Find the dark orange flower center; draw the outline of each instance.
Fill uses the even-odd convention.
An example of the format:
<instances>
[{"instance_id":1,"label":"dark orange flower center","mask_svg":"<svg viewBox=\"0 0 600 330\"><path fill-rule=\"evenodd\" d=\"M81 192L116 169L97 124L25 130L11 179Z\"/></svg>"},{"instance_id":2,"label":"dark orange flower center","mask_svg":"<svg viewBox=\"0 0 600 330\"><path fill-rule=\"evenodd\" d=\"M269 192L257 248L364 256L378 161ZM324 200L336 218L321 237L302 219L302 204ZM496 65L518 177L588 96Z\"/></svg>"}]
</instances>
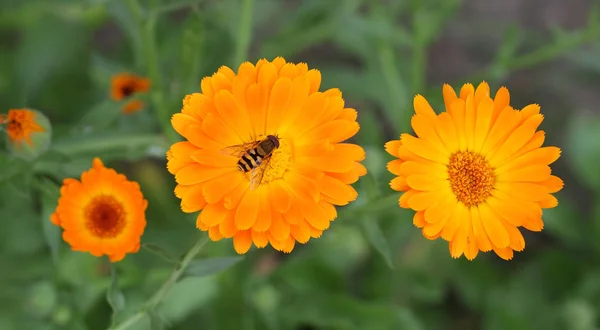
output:
<instances>
[{"instance_id":1,"label":"dark orange flower center","mask_svg":"<svg viewBox=\"0 0 600 330\"><path fill-rule=\"evenodd\" d=\"M476 205L483 202L490 196L495 184L495 175L494 170L482 155L469 151L460 151L451 155L448 167L448 171L450 184L452 190L458 200L468 207Z\"/></svg>"},{"instance_id":2,"label":"dark orange flower center","mask_svg":"<svg viewBox=\"0 0 600 330\"><path fill-rule=\"evenodd\" d=\"M121 90L124 97L127 97L131 95L135 92L135 87L132 85L134 84L127 84L123 86Z\"/></svg>"},{"instance_id":3,"label":"dark orange flower center","mask_svg":"<svg viewBox=\"0 0 600 330\"><path fill-rule=\"evenodd\" d=\"M113 196L98 196L92 199L85 208L84 212L85 216L85 226L96 236L100 238L113 238L119 235L125 227L126 223L125 218L126 214L122 204L112 197Z\"/></svg>"}]
</instances>

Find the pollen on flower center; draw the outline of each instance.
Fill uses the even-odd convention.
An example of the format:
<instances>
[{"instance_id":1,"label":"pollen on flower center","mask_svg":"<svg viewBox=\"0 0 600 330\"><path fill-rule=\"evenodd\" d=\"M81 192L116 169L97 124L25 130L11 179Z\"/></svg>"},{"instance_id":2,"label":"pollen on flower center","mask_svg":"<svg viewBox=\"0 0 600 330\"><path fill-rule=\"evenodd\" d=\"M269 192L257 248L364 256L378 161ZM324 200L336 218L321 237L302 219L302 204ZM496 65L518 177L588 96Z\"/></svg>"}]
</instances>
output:
<instances>
[{"instance_id":1,"label":"pollen on flower center","mask_svg":"<svg viewBox=\"0 0 600 330\"><path fill-rule=\"evenodd\" d=\"M482 155L469 151L460 151L451 155L448 167L448 171L450 184L452 190L458 200L468 207L476 205L483 202L491 195L495 182L496 178L494 170Z\"/></svg>"},{"instance_id":2,"label":"pollen on flower center","mask_svg":"<svg viewBox=\"0 0 600 330\"><path fill-rule=\"evenodd\" d=\"M97 237L102 238L113 238L119 235L124 228L126 223L125 218L126 214L122 204L110 196L99 196L92 199L84 209L85 221L85 227Z\"/></svg>"},{"instance_id":3,"label":"pollen on flower center","mask_svg":"<svg viewBox=\"0 0 600 330\"><path fill-rule=\"evenodd\" d=\"M289 142L283 139L279 139L279 147L272 153L271 158L266 166L265 172L263 176L262 183L266 183L277 180L283 178L284 174L291 168L292 162L292 147Z\"/></svg>"}]
</instances>

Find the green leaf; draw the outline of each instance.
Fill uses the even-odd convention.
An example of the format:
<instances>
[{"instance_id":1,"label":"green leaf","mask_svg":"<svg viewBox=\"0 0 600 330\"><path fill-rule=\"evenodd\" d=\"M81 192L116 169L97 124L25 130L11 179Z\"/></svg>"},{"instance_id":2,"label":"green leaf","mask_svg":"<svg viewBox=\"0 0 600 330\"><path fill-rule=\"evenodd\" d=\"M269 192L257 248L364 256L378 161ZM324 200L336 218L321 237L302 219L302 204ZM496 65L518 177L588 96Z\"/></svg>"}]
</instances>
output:
<instances>
[{"instance_id":1,"label":"green leaf","mask_svg":"<svg viewBox=\"0 0 600 330\"><path fill-rule=\"evenodd\" d=\"M223 271L233 266L245 258L241 256L236 256L234 257L219 257L197 260L192 262L185 271L182 276L182 278L189 277L203 277L213 275Z\"/></svg>"},{"instance_id":2,"label":"green leaf","mask_svg":"<svg viewBox=\"0 0 600 330\"><path fill-rule=\"evenodd\" d=\"M94 106L86 112L77 125L80 131L85 133L96 132L100 132L102 131L116 121L122 114L121 110L122 102L116 102L108 99Z\"/></svg>"},{"instance_id":3,"label":"green leaf","mask_svg":"<svg viewBox=\"0 0 600 330\"><path fill-rule=\"evenodd\" d=\"M384 259L387 265L392 269L394 268L394 265L392 253L386 238L383 233L378 223L374 217L364 217L362 224L366 238L376 250L378 252L379 252Z\"/></svg>"},{"instance_id":4,"label":"green leaf","mask_svg":"<svg viewBox=\"0 0 600 330\"><path fill-rule=\"evenodd\" d=\"M117 319L120 314L125 308L125 298L123 294L119 289L118 284L118 277L115 265L111 263L111 282L108 290L106 296L107 301L111 307L113 312L112 317L112 325L116 324Z\"/></svg>"},{"instance_id":5,"label":"green leaf","mask_svg":"<svg viewBox=\"0 0 600 330\"><path fill-rule=\"evenodd\" d=\"M574 170L575 174L579 179L580 183L596 191L600 191L600 172L597 165L600 163L600 118L590 113L583 113L574 117L567 127L567 145L565 149L568 154L564 158Z\"/></svg>"},{"instance_id":6,"label":"green leaf","mask_svg":"<svg viewBox=\"0 0 600 330\"><path fill-rule=\"evenodd\" d=\"M152 310L149 310L147 314L148 314L150 320L151 330L164 330L167 324L166 320L154 309L150 309Z\"/></svg>"},{"instance_id":7,"label":"green leaf","mask_svg":"<svg viewBox=\"0 0 600 330\"><path fill-rule=\"evenodd\" d=\"M41 215L42 227L44 236L46 243L50 249L53 260L57 263L59 256L59 250L61 238L61 228L53 224L50 219L51 214L56 210L57 205L60 194L59 191L59 187L54 183L46 179L42 179L38 181L38 187L41 197L42 210Z\"/></svg>"},{"instance_id":8,"label":"green leaf","mask_svg":"<svg viewBox=\"0 0 600 330\"><path fill-rule=\"evenodd\" d=\"M158 256L164 260L171 263L178 263L179 259L173 256L163 247L157 244L151 243L143 243L142 247L152 253Z\"/></svg>"},{"instance_id":9,"label":"green leaf","mask_svg":"<svg viewBox=\"0 0 600 330\"><path fill-rule=\"evenodd\" d=\"M80 25L45 13L29 27L22 32L17 52L17 60L14 66L18 75L20 85L26 98L35 98L45 82L54 74L60 72L78 60L77 56L84 47L86 29Z\"/></svg>"},{"instance_id":10,"label":"green leaf","mask_svg":"<svg viewBox=\"0 0 600 330\"><path fill-rule=\"evenodd\" d=\"M167 320L174 323L183 320L191 313L214 298L218 292L218 286L215 277L194 277L187 278L176 283L158 307L158 312Z\"/></svg>"},{"instance_id":11,"label":"green leaf","mask_svg":"<svg viewBox=\"0 0 600 330\"><path fill-rule=\"evenodd\" d=\"M164 137L154 134L132 134L128 133L110 134L103 133L101 134L92 134L76 139L68 138L55 142L51 149L73 158L86 156L91 157L112 158L117 158L133 160L159 154L164 156L164 152L168 148Z\"/></svg>"}]
</instances>

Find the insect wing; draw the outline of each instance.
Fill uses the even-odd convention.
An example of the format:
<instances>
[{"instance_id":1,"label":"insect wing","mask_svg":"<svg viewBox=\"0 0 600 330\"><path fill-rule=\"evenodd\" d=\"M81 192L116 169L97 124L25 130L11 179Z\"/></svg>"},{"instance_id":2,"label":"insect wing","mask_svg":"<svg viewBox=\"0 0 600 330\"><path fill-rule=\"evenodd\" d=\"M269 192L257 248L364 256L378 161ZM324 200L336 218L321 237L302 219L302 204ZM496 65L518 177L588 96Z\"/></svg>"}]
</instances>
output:
<instances>
[{"instance_id":1,"label":"insect wing","mask_svg":"<svg viewBox=\"0 0 600 330\"><path fill-rule=\"evenodd\" d=\"M269 156L268 156L264 158L263 159L260 165L254 168L250 173L249 179L250 181L250 190L256 190L261 183L262 181L263 176L265 172L268 167L271 157Z\"/></svg>"},{"instance_id":2,"label":"insect wing","mask_svg":"<svg viewBox=\"0 0 600 330\"><path fill-rule=\"evenodd\" d=\"M237 158L241 158L244 153L248 150L256 147L260 142L261 141L257 141L253 142L237 145L230 146L225 148L221 150L220 154L226 155L233 156Z\"/></svg>"}]
</instances>

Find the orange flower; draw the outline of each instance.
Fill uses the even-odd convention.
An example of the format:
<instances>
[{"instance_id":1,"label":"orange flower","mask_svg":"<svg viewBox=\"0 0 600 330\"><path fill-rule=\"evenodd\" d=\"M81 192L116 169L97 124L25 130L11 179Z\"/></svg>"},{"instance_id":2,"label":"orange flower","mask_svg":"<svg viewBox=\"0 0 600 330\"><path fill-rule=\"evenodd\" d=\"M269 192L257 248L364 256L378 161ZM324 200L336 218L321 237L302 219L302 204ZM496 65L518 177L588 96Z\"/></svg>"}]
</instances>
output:
<instances>
[{"instance_id":1,"label":"orange flower","mask_svg":"<svg viewBox=\"0 0 600 330\"><path fill-rule=\"evenodd\" d=\"M44 132L44 128L40 126L36 120L36 112L26 109L10 109L7 116L4 115L0 116L0 124L7 123L6 131L11 142L15 143L18 146L24 141L33 147L33 143L31 139L32 134L39 132Z\"/></svg>"},{"instance_id":2,"label":"orange flower","mask_svg":"<svg viewBox=\"0 0 600 330\"><path fill-rule=\"evenodd\" d=\"M201 85L202 92L185 96L182 112L172 116L172 126L188 140L174 144L167 153L169 171L174 175L178 184L175 191L184 212L202 211L195 222L200 230L207 231L212 241L232 237L235 250L240 254L247 252L253 244L261 249L268 244L280 251L291 252L296 242L305 243L311 238L318 238L337 216L335 205L345 205L356 199L357 193L350 185L367 172L359 162L366 156L361 146L341 142L355 135L359 129L356 110L345 107L341 92L337 89L318 92L321 81L320 71L309 70L306 64L287 63L280 56L272 62L262 59L256 65L246 62L240 65L237 73L224 66L210 77L203 78Z\"/></svg>"},{"instance_id":3,"label":"orange flower","mask_svg":"<svg viewBox=\"0 0 600 330\"><path fill-rule=\"evenodd\" d=\"M509 107L510 96L507 89L503 87L491 99L488 83L482 82L476 89L470 84L463 85L459 97L448 84L442 90L447 111L437 115L423 96L417 95L414 100L415 113L411 122L417 137L403 133L398 140L386 143L386 150L399 159L388 162L388 170L398 176L390 182L392 189L404 192L399 201L401 207L416 210L413 222L422 232L425 237L432 240L440 237L449 242L450 255L456 259L464 253L467 259L473 260L480 250L484 252L492 250L503 259L510 260L513 256L513 251L522 251L525 246L524 238L518 228L522 227L532 231L541 231L543 227L542 208L553 208L559 203L552 194L562 189L563 183L561 179L551 174L550 164L559 158L561 151L556 147L542 147L546 133L537 130L543 119L539 105L531 104L519 111Z\"/></svg>"},{"instance_id":4,"label":"orange flower","mask_svg":"<svg viewBox=\"0 0 600 330\"><path fill-rule=\"evenodd\" d=\"M60 190L61 195L55 212L51 216L52 223L64 229L63 238L71 247L75 251L89 252L95 256L108 255L112 263L122 260L127 253L136 253L140 247L140 238L144 231L146 225L145 214L147 203L143 196L138 183L127 180L125 176L105 167L99 158L94 158L92 169L83 173L80 181L71 178L65 179Z\"/></svg>"},{"instance_id":5,"label":"orange flower","mask_svg":"<svg viewBox=\"0 0 600 330\"><path fill-rule=\"evenodd\" d=\"M113 100L118 101L128 98L137 93L143 93L148 91L151 84L149 79L128 73L120 73L112 77L111 88L111 96ZM144 104L138 100L131 100L124 105L122 109L123 113L128 114L135 112L143 108Z\"/></svg>"}]
</instances>

